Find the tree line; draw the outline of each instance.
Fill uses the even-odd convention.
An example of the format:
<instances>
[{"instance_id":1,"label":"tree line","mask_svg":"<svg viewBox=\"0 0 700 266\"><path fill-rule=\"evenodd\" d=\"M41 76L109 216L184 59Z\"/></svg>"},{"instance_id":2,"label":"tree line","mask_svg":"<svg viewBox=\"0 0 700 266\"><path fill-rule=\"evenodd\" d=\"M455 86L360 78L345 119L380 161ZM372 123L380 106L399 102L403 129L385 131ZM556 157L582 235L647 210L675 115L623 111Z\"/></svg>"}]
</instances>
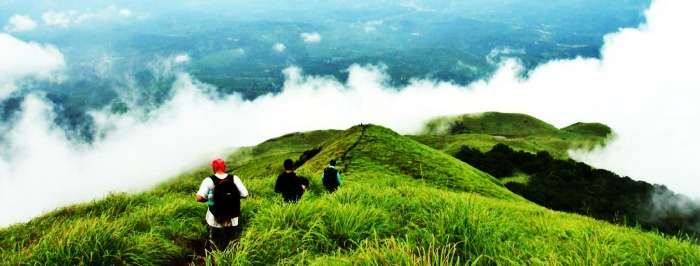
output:
<instances>
[{"instance_id":1,"label":"tree line","mask_svg":"<svg viewBox=\"0 0 700 266\"><path fill-rule=\"evenodd\" d=\"M529 175L529 180L526 184L514 182L504 184L508 189L539 205L555 210L578 213L620 224L631 225L639 225L644 228L674 235L688 235L696 240L700 239L700 204L661 185L653 185L646 182L634 180L628 177L622 177L610 171L594 168L584 163L571 160L554 159L546 150L535 154L521 151L516 151L504 144L497 144L489 151L485 153L465 145L453 156L499 179L522 173Z\"/></svg>"}]
</instances>

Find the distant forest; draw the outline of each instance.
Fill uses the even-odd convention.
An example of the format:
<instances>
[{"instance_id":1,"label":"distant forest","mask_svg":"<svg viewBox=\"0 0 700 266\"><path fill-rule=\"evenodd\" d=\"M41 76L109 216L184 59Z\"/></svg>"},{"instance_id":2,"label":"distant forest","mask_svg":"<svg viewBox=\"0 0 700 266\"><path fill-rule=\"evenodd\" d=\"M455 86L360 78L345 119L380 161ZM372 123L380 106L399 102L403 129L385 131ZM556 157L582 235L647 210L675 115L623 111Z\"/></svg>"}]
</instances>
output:
<instances>
[{"instance_id":1,"label":"distant forest","mask_svg":"<svg viewBox=\"0 0 700 266\"><path fill-rule=\"evenodd\" d=\"M556 210L582 214L616 223L634 226L639 224L642 228L654 230L673 235L686 235L698 241L700 237L700 204L673 192L661 185L654 185L641 181L636 181L628 177L622 177L603 169L596 169L586 164L572 160L562 160L553 158L548 152L542 151L535 154L515 150L504 144L497 144L489 151L485 153L465 145L456 153L455 157L499 179L525 174L530 178L527 182L509 182L505 184L508 189L539 205Z\"/></svg>"}]
</instances>

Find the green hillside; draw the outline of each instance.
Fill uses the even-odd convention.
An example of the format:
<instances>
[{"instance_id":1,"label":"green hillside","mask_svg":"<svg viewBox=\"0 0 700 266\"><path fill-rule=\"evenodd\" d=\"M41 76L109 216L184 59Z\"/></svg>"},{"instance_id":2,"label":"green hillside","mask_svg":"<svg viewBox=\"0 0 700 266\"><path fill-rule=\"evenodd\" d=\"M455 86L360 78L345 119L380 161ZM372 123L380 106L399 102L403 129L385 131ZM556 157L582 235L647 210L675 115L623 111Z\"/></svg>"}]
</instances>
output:
<instances>
[{"instance_id":1,"label":"green hillside","mask_svg":"<svg viewBox=\"0 0 700 266\"><path fill-rule=\"evenodd\" d=\"M589 149L599 145L603 145L613 132L608 126L598 123L576 123L565 128L559 129L543 121L528 115L511 113L485 112L487 113L469 114L452 117L442 117L431 120L426 125L421 135L413 136L417 141L451 154L455 154L463 146L470 146L485 152L497 144L502 143L519 150L531 152L546 151L558 158L568 158L568 150L573 149Z\"/></svg>"},{"instance_id":2,"label":"green hillside","mask_svg":"<svg viewBox=\"0 0 700 266\"><path fill-rule=\"evenodd\" d=\"M207 253L203 248L207 234L203 221L206 205L194 202L194 193L203 177L209 174L209 168L205 166L183 174L145 193L110 195L104 199L60 209L26 223L0 229L0 261L11 265L46 264L66 265L85 264L134 264L143 265L204 263L254 265L286 264L290 265L309 264L313 265L460 264L490 265L494 264L657 265L691 265L700 263L700 247L686 240L615 225L578 215L552 211L529 202L507 190L494 178L442 152L380 126L360 125L344 131L319 131L291 134L240 150L227 158L252 194L243 203L244 232L239 242L226 250ZM312 185L298 204L285 204L273 190L274 180L284 158L306 158L297 172L310 178ZM330 158L336 159L345 176L345 184L334 194L324 193L319 178L322 169Z\"/></svg>"},{"instance_id":3,"label":"green hillside","mask_svg":"<svg viewBox=\"0 0 700 266\"><path fill-rule=\"evenodd\" d=\"M564 131L569 132L574 134L603 137L606 137L612 134L611 128L603 124L597 123L585 123L579 122L574 124L573 124L562 129Z\"/></svg>"},{"instance_id":4,"label":"green hillside","mask_svg":"<svg viewBox=\"0 0 700 266\"><path fill-rule=\"evenodd\" d=\"M438 134L442 133L457 134L472 133L493 135L497 135L507 137L514 137L541 134L557 134L559 129L545 122L531 116L525 114L490 112L484 113L467 114L454 117L440 117L428 122L425 127L426 134Z\"/></svg>"}]
</instances>

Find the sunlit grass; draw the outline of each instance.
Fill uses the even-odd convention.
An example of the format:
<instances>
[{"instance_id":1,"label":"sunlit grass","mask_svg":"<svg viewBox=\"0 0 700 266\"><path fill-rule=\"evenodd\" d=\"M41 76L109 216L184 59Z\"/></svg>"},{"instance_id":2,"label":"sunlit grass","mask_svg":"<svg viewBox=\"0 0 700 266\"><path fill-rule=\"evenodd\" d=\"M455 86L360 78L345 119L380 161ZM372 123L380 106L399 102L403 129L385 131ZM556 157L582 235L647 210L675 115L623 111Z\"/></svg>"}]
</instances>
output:
<instances>
[{"instance_id":1,"label":"sunlit grass","mask_svg":"<svg viewBox=\"0 0 700 266\"><path fill-rule=\"evenodd\" d=\"M686 240L619 226L577 215L551 211L528 202L511 193L492 177L441 152L380 127L368 126L331 134L307 134L316 140L307 140L302 134L275 139L271 148L239 151L230 158L252 195L242 203L244 231L240 240L223 251L205 252L202 248L207 235L203 217L207 206L194 202L193 193L209 170L204 167L187 172L145 193L111 195L103 199L61 209L26 223L0 230L0 260L2 264L17 265L51 264L58 265L100 264L115 265L153 265L187 263L254 265L398 265L507 264L540 265L692 265L700 263L700 247ZM281 159L288 156L295 158L305 150L323 145L322 151L297 171L308 177L313 184L298 204L284 203L272 189ZM338 159L345 172L345 184L334 194L326 193L319 182L320 171L330 158Z\"/></svg>"}]
</instances>

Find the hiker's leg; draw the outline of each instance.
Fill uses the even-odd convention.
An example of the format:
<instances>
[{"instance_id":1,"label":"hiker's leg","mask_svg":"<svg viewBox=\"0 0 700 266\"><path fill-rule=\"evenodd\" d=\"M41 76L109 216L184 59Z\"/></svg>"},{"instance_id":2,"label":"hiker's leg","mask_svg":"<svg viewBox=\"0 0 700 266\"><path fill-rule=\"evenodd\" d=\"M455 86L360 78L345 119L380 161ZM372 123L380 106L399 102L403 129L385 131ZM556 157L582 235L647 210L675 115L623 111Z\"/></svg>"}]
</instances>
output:
<instances>
[{"instance_id":1,"label":"hiker's leg","mask_svg":"<svg viewBox=\"0 0 700 266\"><path fill-rule=\"evenodd\" d=\"M212 239L212 228L211 226L207 226L208 234L207 242L205 244L205 249L209 250L213 250Z\"/></svg>"},{"instance_id":2,"label":"hiker's leg","mask_svg":"<svg viewBox=\"0 0 700 266\"><path fill-rule=\"evenodd\" d=\"M209 234L208 239L207 246L209 250L214 250L218 247L216 247L215 238L215 232L214 232L216 228L209 226L208 225L208 230Z\"/></svg>"},{"instance_id":3,"label":"hiker's leg","mask_svg":"<svg viewBox=\"0 0 700 266\"><path fill-rule=\"evenodd\" d=\"M232 228L234 227L224 227L223 229L222 246L222 250L226 249L228 246L230 242L232 234Z\"/></svg>"},{"instance_id":4,"label":"hiker's leg","mask_svg":"<svg viewBox=\"0 0 700 266\"><path fill-rule=\"evenodd\" d=\"M336 191L337 190L337 186L329 185L327 186L325 186L327 191L330 193L332 193Z\"/></svg>"},{"instance_id":5,"label":"hiker's leg","mask_svg":"<svg viewBox=\"0 0 700 266\"><path fill-rule=\"evenodd\" d=\"M292 195L288 195L284 197L284 201L287 203L295 203L297 201L296 196Z\"/></svg>"},{"instance_id":6,"label":"hiker's leg","mask_svg":"<svg viewBox=\"0 0 700 266\"><path fill-rule=\"evenodd\" d=\"M240 216L239 215L237 226L234 227L233 238L234 241L236 241L240 238L242 234L243 218Z\"/></svg>"},{"instance_id":7,"label":"hiker's leg","mask_svg":"<svg viewBox=\"0 0 700 266\"><path fill-rule=\"evenodd\" d=\"M235 242L234 243L238 242L242 234L242 226L239 222L239 225L234 227L232 233L231 242Z\"/></svg>"},{"instance_id":8,"label":"hiker's leg","mask_svg":"<svg viewBox=\"0 0 700 266\"><path fill-rule=\"evenodd\" d=\"M211 238L210 238L216 249L221 250L225 249L227 243L225 242L226 240L225 232L224 228L220 228L210 227L211 229Z\"/></svg>"},{"instance_id":9,"label":"hiker's leg","mask_svg":"<svg viewBox=\"0 0 700 266\"><path fill-rule=\"evenodd\" d=\"M226 227L222 228L222 238L221 243L222 241L221 250L222 250L226 249L230 243L236 240L236 233L238 229L241 226L229 226L231 227Z\"/></svg>"}]
</instances>

